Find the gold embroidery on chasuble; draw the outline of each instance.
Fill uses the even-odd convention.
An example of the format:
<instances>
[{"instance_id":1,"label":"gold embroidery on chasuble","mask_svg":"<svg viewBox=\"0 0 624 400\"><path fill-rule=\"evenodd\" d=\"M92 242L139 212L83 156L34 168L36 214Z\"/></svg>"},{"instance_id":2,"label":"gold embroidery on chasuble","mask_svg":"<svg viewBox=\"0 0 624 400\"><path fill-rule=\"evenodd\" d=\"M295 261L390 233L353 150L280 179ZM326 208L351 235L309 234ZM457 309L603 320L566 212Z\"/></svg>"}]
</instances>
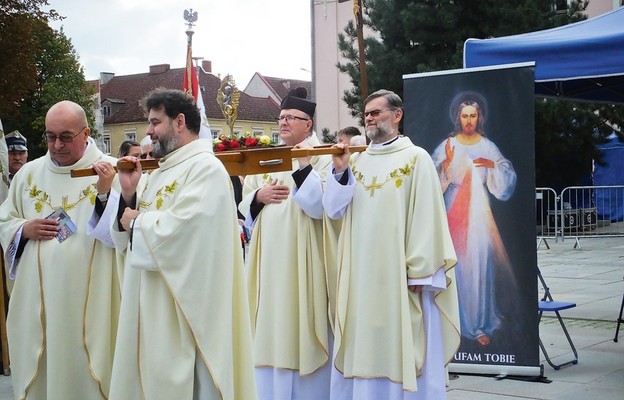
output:
<instances>
[{"instance_id":1,"label":"gold embroidery on chasuble","mask_svg":"<svg viewBox=\"0 0 624 400\"><path fill-rule=\"evenodd\" d=\"M76 201L71 204L69 200L70 196L62 196L60 204L55 204L55 200L46 192L40 189L33 181L32 175L29 175L27 182L28 182L28 191L30 199L32 199L34 203L34 207L37 213L41 213L45 205L48 206L51 210L55 210L60 207L67 211L74 209L78 204L88 198L92 206L95 202L97 194L96 183L89 184L86 188L79 193Z\"/></svg>"},{"instance_id":2,"label":"gold embroidery on chasuble","mask_svg":"<svg viewBox=\"0 0 624 400\"><path fill-rule=\"evenodd\" d=\"M410 175L416 162L416 157L412 157L408 163L405 166L394 169L389 174L383 181L377 181L379 180L378 176L374 176L370 179L355 168L352 161L349 162L354 176L357 183L363 186L365 190L370 192L370 197L374 197L375 191L380 190L389 182L394 182L394 188L400 188L403 182L403 177Z\"/></svg>"},{"instance_id":3,"label":"gold embroidery on chasuble","mask_svg":"<svg viewBox=\"0 0 624 400\"><path fill-rule=\"evenodd\" d=\"M155 199L149 202L142 200L139 201L139 209L148 209L152 205L154 201L156 202L156 208L157 210L161 208L165 199L169 199L173 196L178 185L177 180L174 180L171 184L163 186L164 187L159 188L155 195ZM147 186L143 192L147 191Z\"/></svg>"},{"instance_id":4,"label":"gold embroidery on chasuble","mask_svg":"<svg viewBox=\"0 0 624 400\"><path fill-rule=\"evenodd\" d=\"M272 175L268 173L264 173L266 174L263 174L262 179L263 185L267 185L272 183L273 179ZM284 185L283 180L278 179L277 184L278 185Z\"/></svg>"}]
</instances>

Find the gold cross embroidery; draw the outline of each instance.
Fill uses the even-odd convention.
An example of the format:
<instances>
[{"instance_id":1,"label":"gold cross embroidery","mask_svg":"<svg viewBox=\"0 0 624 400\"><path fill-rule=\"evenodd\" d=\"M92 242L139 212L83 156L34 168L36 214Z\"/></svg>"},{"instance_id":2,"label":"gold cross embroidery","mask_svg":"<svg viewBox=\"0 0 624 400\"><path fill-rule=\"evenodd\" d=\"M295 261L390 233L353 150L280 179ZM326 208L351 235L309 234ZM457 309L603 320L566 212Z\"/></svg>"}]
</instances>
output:
<instances>
[{"instance_id":1,"label":"gold cross embroidery","mask_svg":"<svg viewBox=\"0 0 624 400\"><path fill-rule=\"evenodd\" d=\"M377 183L377 178L378 177L374 176L370 185L363 185L366 191L370 191L370 197L374 197L374 194L375 190L380 189L382 188L383 184Z\"/></svg>"}]
</instances>

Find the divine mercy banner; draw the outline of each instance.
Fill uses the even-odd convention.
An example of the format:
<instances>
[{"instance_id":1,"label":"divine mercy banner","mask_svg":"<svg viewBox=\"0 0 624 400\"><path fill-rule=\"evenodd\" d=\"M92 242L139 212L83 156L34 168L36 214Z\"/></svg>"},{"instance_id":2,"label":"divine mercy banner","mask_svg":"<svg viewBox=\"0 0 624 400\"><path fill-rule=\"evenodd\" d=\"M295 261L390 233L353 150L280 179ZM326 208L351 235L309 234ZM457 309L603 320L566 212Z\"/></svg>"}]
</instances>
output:
<instances>
[{"instance_id":1,"label":"divine mercy banner","mask_svg":"<svg viewBox=\"0 0 624 400\"><path fill-rule=\"evenodd\" d=\"M409 75L404 76L404 92L405 114L403 133L417 145L429 151L437 169L444 196L450 230L458 259L455 269L460 307L461 345L448 370L456 372L539 376L539 350L538 346L536 225L534 207L535 191L534 106L534 65L530 63Z\"/></svg>"}]
</instances>

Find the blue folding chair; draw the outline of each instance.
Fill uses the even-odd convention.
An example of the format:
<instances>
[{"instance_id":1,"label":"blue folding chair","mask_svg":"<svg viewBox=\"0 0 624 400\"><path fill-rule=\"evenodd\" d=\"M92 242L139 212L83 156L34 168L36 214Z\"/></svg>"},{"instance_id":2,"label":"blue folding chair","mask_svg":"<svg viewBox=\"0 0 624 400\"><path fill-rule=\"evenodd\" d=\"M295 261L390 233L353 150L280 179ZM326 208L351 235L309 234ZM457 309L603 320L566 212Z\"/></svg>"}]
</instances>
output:
<instances>
[{"instance_id":1,"label":"blue folding chair","mask_svg":"<svg viewBox=\"0 0 624 400\"><path fill-rule=\"evenodd\" d=\"M539 345L549 365L556 370L566 366L578 363L578 354L576 349L563 320L560 314L560 311L576 307L576 303L568 302L554 301L550 293L550 290L545 281L538 267L537 269L538 277L545 291L544 295L541 300L538 301L538 312L539 314L538 323L541 322L541 319L544 312L554 312L565 335L569 345L574 355L574 358L561 364L555 364L551 359L540 337L539 339Z\"/></svg>"},{"instance_id":2,"label":"blue folding chair","mask_svg":"<svg viewBox=\"0 0 624 400\"><path fill-rule=\"evenodd\" d=\"M615 334L613 341L618 343L618 338L620 327L621 324L624 323L623 315L624 309L624 296L623 294L621 306L617 322Z\"/></svg>"}]
</instances>

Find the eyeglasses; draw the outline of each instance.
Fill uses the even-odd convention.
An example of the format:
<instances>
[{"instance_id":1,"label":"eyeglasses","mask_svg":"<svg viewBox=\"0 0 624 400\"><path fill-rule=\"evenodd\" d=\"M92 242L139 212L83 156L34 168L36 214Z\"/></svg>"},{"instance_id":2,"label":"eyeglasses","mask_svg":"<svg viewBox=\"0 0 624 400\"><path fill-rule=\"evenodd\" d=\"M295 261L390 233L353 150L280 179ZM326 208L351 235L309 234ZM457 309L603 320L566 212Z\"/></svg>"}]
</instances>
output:
<instances>
[{"instance_id":1,"label":"eyeglasses","mask_svg":"<svg viewBox=\"0 0 624 400\"><path fill-rule=\"evenodd\" d=\"M369 116L369 115L374 118L377 118L380 114L381 112L388 111L392 111L395 109L376 109L378 110L373 110L364 112L364 116L365 118Z\"/></svg>"},{"instance_id":2,"label":"eyeglasses","mask_svg":"<svg viewBox=\"0 0 624 400\"><path fill-rule=\"evenodd\" d=\"M47 141L49 143L55 143L57 139L64 143L68 143L72 142L75 138L76 137L84 131L88 127L83 127L79 132L74 135L70 133L64 133L59 135L55 135L46 131L43 135L43 139Z\"/></svg>"},{"instance_id":3,"label":"eyeglasses","mask_svg":"<svg viewBox=\"0 0 624 400\"><path fill-rule=\"evenodd\" d=\"M286 121L289 123L291 123L297 120L309 121L311 119L290 115L283 115L285 116L280 116L277 118L280 122L285 120Z\"/></svg>"},{"instance_id":4,"label":"eyeglasses","mask_svg":"<svg viewBox=\"0 0 624 400\"><path fill-rule=\"evenodd\" d=\"M149 153L146 154L146 153L141 154L140 159L146 159L148 156L153 159L154 158L153 156L153 152L149 152Z\"/></svg>"}]
</instances>

